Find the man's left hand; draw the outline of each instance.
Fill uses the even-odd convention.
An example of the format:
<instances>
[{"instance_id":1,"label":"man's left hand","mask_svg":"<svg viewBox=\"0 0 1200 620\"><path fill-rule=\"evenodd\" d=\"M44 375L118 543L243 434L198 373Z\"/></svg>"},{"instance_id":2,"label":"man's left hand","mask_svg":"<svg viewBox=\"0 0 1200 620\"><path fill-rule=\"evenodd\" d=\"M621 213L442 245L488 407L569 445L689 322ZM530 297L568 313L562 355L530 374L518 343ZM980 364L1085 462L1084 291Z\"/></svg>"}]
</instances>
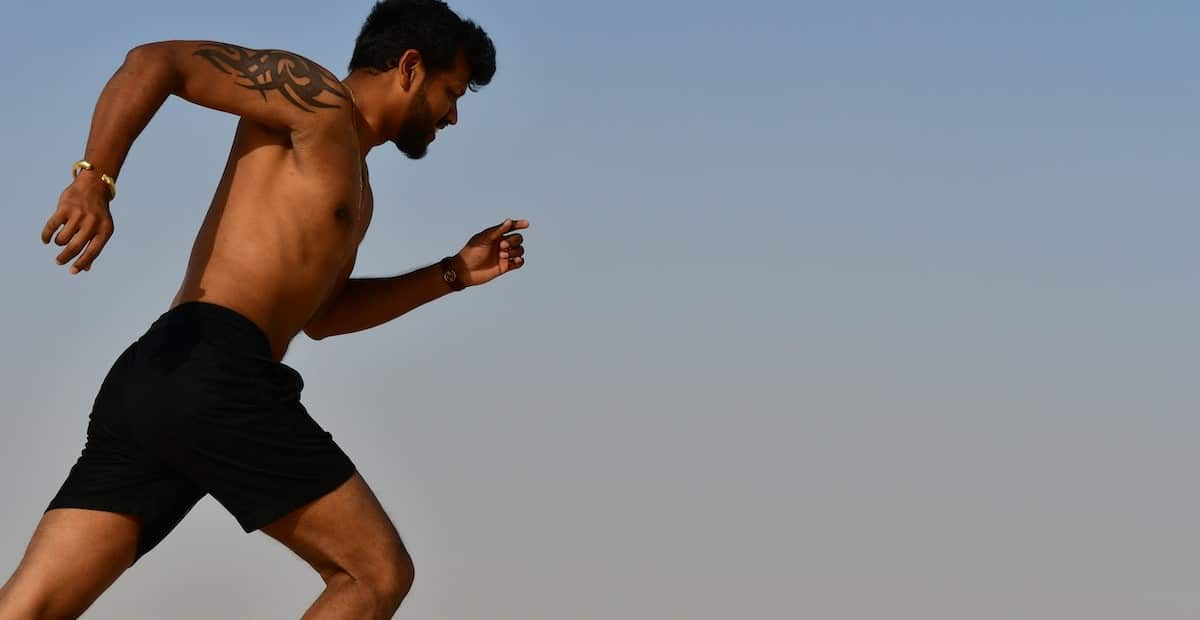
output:
<instances>
[{"instance_id":1,"label":"man's left hand","mask_svg":"<svg viewBox=\"0 0 1200 620\"><path fill-rule=\"evenodd\" d=\"M486 283L508 272L522 267L525 263L523 241L523 235L511 231L528 228L529 224L528 220L505 219L501 224L487 228L472 237L454 259L454 267L458 276L467 287Z\"/></svg>"}]
</instances>

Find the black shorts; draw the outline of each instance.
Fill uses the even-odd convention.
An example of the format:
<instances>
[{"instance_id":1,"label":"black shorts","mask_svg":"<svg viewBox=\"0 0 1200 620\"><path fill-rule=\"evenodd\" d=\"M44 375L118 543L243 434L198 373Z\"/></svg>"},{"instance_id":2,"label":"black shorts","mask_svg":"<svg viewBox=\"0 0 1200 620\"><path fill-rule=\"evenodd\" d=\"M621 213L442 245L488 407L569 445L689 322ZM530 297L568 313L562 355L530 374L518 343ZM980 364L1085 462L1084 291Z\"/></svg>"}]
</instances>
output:
<instances>
[{"instance_id":1,"label":"black shorts","mask_svg":"<svg viewBox=\"0 0 1200 620\"><path fill-rule=\"evenodd\" d=\"M211 494L249 533L334 490L355 472L355 465L333 440L309 415L299 400L304 381L296 370L273 359L267 337L259 327L235 310L205 302L184 302L160 316L143 335L119 356L100 387L89 416L85 448L46 510L65 507L84 508L134 514L143 520L134 563L161 541L205 494Z\"/></svg>"}]
</instances>

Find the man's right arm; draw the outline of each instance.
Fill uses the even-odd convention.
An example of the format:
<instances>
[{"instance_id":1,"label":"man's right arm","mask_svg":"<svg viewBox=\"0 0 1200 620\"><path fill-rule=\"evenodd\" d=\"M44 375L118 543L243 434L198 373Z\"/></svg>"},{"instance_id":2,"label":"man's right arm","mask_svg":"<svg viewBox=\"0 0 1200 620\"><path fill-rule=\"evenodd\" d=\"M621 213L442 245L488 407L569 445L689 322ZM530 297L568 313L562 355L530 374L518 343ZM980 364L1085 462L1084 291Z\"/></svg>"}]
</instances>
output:
<instances>
[{"instance_id":1,"label":"man's right arm","mask_svg":"<svg viewBox=\"0 0 1200 620\"><path fill-rule=\"evenodd\" d=\"M241 116L268 128L295 136L326 127L337 126L350 110L348 91L332 73L302 56L281 50L258 50L212 41L165 41L139 45L128 52L124 62L106 84L96 105L84 156L94 169L80 172L60 198L58 208L42 231L43 244L62 226L54 241L66 247L56 260L62 265L88 246L73 268L87 270L113 231L107 207L108 189L99 179L101 173L116 178L135 139L171 94L199 105Z\"/></svg>"}]
</instances>

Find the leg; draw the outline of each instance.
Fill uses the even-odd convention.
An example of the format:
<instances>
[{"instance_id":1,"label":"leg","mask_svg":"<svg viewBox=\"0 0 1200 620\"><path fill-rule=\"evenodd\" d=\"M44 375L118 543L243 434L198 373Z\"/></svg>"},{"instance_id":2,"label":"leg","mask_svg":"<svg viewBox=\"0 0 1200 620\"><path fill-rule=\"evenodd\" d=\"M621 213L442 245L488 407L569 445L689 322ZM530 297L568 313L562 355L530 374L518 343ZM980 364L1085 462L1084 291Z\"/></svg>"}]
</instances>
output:
<instances>
[{"instance_id":1,"label":"leg","mask_svg":"<svg viewBox=\"0 0 1200 620\"><path fill-rule=\"evenodd\" d=\"M134 562L142 521L133 515L103 511L71 508L60 508L46 511L36 528L23 558L12 576L0 591L0 620L77 618Z\"/></svg>"},{"instance_id":2,"label":"leg","mask_svg":"<svg viewBox=\"0 0 1200 620\"><path fill-rule=\"evenodd\" d=\"M204 494L194 484L147 455L133 439L126 417L131 408L122 396L132 383L128 371L138 343L134 343L119 357L103 383L89 418L85 446L57 493L49 503L32 536L20 564L0 591L0 620L59 618L78 617L126 570L158 544L174 528Z\"/></svg>"},{"instance_id":3,"label":"leg","mask_svg":"<svg viewBox=\"0 0 1200 620\"><path fill-rule=\"evenodd\" d=\"M345 483L315 501L293 511L260 529L286 546L310 564L326 582L326 589L303 616L303 620L326 620L338 618L391 618L411 588L414 576L413 563L398 534L376 497L357 471Z\"/></svg>"}]
</instances>

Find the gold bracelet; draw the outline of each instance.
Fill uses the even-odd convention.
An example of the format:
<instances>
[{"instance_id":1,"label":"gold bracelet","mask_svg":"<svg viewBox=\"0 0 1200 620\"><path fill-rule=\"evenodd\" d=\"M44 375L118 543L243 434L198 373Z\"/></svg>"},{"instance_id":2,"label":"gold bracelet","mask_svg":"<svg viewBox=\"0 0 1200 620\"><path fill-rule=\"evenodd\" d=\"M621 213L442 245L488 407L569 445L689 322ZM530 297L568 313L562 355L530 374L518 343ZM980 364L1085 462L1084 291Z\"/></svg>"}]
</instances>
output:
<instances>
[{"instance_id":1,"label":"gold bracelet","mask_svg":"<svg viewBox=\"0 0 1200 620\"><path fill-rule=\"evenodd\" d=\"M74 164L72 170L73 177L77 177L81 170L94 170L94 166L90 162L81 159ZM108 186L110 193L109 201L115 199L116 195L116 187L115 180L107 174L101 174L100 178Z\"/></svg>"}]
</instances>

